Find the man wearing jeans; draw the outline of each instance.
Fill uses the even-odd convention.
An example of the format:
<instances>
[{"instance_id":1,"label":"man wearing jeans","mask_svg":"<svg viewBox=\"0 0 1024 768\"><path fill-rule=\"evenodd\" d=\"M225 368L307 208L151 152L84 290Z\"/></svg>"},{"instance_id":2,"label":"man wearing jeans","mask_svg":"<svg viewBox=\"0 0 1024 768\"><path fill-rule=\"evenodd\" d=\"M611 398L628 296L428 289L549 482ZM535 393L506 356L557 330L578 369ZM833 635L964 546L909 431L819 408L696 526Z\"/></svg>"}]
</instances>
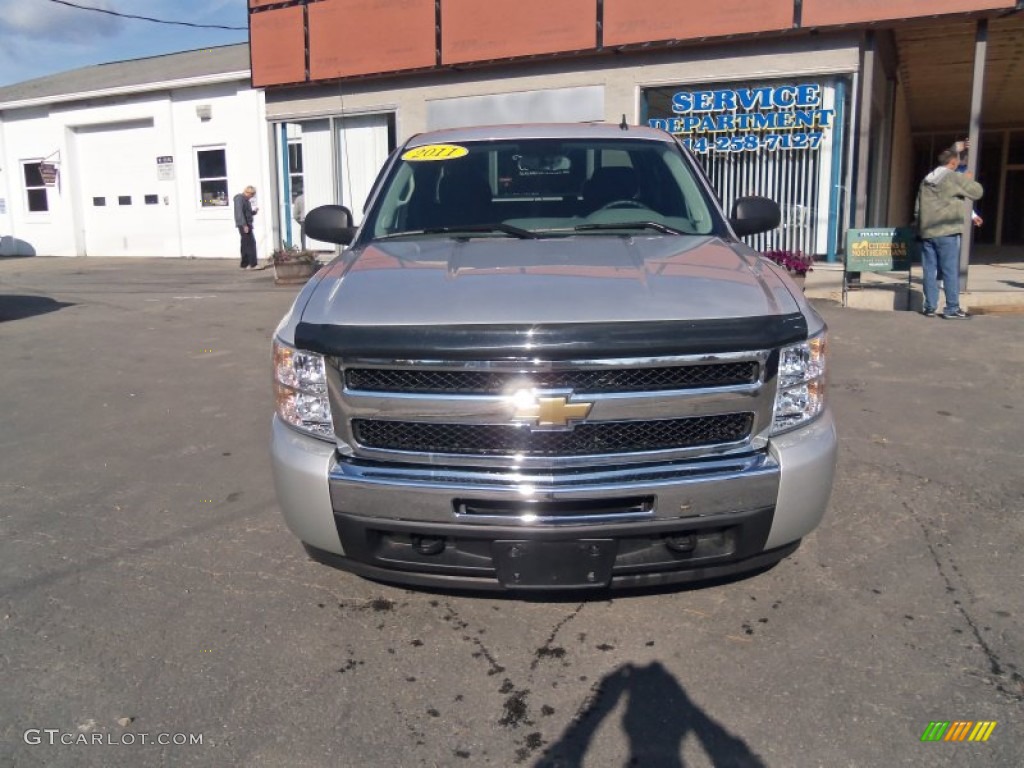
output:
<instances>
[{"instance_id":1,"label":"man wearing jeans","mask_svg":"<svg viewBox=\"0 0 1024 768\"><path fill-rule=\"evenodd\" d=\"M257 211L253 207L251 202L256 193L256 189L252 186L247 186L242 193L236 194L233 199L235 224L240 234L240 249L241 261L240 268L245 269L257 269L257 247L253 227L253 218Z\"/></svg>"},{"instance_id":2,"label":"man wearing jeans","mask_svg":"<svg viewBox=\"0 0 1024 768\"><path fill-rule=\"evenodd\" d=\"M982 198L983 187L973 179L971 173L957 173L959 158L956 151L948 149L939 154L939 165L921 183L918 193L916 207L916 218L919 235L922 241L922 260L924 299L923 314L927 317L935 317L938 299L938 280L942 279L945 296L945 306L942 316L947 319L956 319L969 317L959 306L959 262L961 235L968 211L972 210L972 202Z\"/></svg>"}]
</instances>

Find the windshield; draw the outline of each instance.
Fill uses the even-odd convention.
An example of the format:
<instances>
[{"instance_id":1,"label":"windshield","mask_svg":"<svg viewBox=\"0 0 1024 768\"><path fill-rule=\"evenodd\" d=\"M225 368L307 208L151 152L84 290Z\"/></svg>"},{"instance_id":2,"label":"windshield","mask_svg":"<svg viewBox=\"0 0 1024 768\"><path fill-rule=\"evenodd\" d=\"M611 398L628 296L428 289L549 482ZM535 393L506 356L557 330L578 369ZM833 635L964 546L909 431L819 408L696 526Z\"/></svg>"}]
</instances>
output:
<instances>
[{"instance_id":1,"label":"windshield","mask_svg":"<svg viewBox=\"0 0 1024 768\"><path fill-rule=\"evenodd\" d=\"M724 228L699 179L678 148L668 142L620 139L523 139L422 146L405 152L394 166L364 224L361 239L376 239L427 234L502 237L531 235L552 236L641 230L648 234L716 234Z\"/></svg>"}]
</instances>

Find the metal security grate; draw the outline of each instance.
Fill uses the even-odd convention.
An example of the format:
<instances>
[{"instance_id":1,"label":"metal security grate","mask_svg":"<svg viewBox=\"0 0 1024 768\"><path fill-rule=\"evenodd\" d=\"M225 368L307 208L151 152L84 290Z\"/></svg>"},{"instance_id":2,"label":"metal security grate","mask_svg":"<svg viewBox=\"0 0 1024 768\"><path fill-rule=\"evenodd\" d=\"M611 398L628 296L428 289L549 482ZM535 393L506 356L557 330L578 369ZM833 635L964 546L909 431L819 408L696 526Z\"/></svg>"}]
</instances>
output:
<instances>
[{"instance_id":1,"label":"metal security grate","mask_svg":"<svg viewBox=\"0 0 1024 768\"><path fill-rule=\"evenodd\" d=\"M736 442L748 438L753 422L753 414L748 412L667 420L583 423L567 431L533 431L527 427L503 425L443 424L355 419L352 423L355 439L364 447L385 450L473 455L504 456L516 454L544 457L628 453L717 445Z\"/></svg>"},{"instance_id":2,"label":"metal security grate","mask_svg":"<svg viewBox=\"0 0 1024 768\"><path fill-rule=\"evenodd\" d=\"M737 197L754 194L769 197L779 204L782 215L781 225L771 231L744 238L757 251L786 250L809 254L827 253L830 200L831 157L833 132L829 130L825 134L820 150L791 150L772 152L710 152L698 157L714 187L719 190L726 210L730 210ZM825 88L827 103L831 104L833 89Z\"/></svg>"},{"instance_id":3,"label":"metal security grate","mask_svg":"<svg viewBox=\"0 0 1024 768\"><path fill-rule=\"evenodd\" d=\"M532 387L538 389L572 389L576 394L660 391L741 385L756 383L759 375L758 363L752 360L724 363L647 368L593 370L583 369L525 373L484 371L353 368L345 370L346 386L352 390L403 393L446 394L500 394L517 387Z\"/></svg>"}]
</instances>

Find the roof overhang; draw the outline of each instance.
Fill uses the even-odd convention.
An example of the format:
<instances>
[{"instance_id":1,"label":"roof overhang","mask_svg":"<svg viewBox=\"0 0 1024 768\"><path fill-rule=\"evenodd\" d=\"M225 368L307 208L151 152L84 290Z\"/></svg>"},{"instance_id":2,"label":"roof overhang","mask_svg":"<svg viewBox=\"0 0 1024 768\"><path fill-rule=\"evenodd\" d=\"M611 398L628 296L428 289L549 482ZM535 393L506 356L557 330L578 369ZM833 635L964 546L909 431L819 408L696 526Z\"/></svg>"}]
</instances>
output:
<instances>
[{"instance_id":1,"label":"roof overhang","mask_svg":"<svg viewBox=\"0 0 1024 768\"><path fill-rule=\"evenodd\" d=\"M251 70L242 70L163 81L142 83L80 92L43 96L0 103L0 111L4 111L65 103L70 103L92 99L149 93L225 83L243 80L251 81Z\"/></svg>"}]
</instances>

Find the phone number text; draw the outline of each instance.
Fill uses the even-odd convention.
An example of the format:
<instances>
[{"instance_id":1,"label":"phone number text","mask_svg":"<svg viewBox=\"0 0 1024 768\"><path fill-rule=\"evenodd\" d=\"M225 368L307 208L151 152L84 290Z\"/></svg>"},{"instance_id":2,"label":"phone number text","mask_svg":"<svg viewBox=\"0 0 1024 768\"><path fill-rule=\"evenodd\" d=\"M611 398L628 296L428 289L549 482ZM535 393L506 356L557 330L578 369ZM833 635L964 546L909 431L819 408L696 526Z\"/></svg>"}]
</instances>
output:
<instances>
[{"instance_id":1,"label":"phone number text","mask_svg":"<svg viewBox=\"0 0 1024 768\"><path fill-rule=\"evenodd\" d=\"M825 133L819 131L815 132L801 132L774 134L750 134L729 136L686 138L682 139L682 144L695 153L704 154L711 152L739 152L765 150L769 151L788 150L819 149Z\"/></svg>"}]
</instances>

